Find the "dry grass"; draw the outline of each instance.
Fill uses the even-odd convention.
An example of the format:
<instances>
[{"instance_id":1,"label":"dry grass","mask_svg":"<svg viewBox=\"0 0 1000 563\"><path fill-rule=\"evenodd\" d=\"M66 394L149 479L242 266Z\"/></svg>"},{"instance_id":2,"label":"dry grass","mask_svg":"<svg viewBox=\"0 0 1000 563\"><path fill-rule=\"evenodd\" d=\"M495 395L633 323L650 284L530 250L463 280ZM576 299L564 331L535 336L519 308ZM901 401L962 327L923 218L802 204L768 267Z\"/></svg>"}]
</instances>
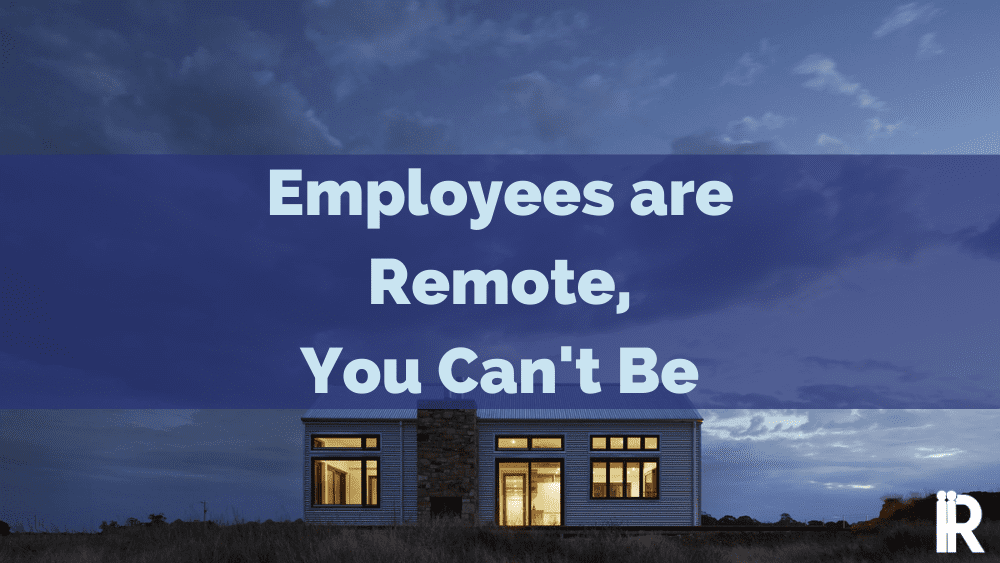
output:
<instances>
[{"instance_id":1,"label":"dry grass","mask_svg":"<svg viewBox=\"0 0 1000 563\"><path fill-rule=\"evenodd\" d=\"M815 562L850 562L997 561L1000 550L1000 523L984 522L975 533L988 553L972 554L963 548L959 554L935 554L933 525L894 524L871 534L831 533L721 532L674 536L651 534L628 536L607 531L564 539L550 532L506 530L490 526L473 527L444 521L376 529L363 529L287 523L245 523L209 528L197 526L161 526L128 528L105 534L16 534L0 539L0 561L52 562L231 563L295 562L402 563L500 563L563 562L583 563L611 561L627 563L714 562L810 563Z\"/></svg>"}]
</instances>

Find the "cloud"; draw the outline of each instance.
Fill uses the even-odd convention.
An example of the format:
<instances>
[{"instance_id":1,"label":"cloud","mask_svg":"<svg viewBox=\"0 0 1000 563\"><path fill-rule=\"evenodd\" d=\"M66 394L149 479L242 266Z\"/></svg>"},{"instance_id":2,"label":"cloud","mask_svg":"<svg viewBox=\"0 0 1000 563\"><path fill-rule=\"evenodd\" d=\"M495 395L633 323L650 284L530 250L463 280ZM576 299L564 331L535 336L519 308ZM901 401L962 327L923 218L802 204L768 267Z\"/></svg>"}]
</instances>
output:
<instances>
[{"instance_id":1,"label":"cloud","mask_svg":"<svg viewBox=\"0 0 1000 563\"><path fill-rule=\"evenodd\" d=\"M996 155L1000 154L1000 132L992 132L952 146L942 150L934 151L929 151L923 154L940 154L963 155Z\"/></svg>"},{"instance_id":2,"label":"cloud","mask_svg":"<svg viewBox=\"0 0 1000 563\"><path fill-rule=\"evenodd\" d=\"M880 38L906 27L917 21L928 21L940 13L940 10L934 8L932 4L926 4L911 3L903 5L897 6L893 12L883 20L882 24L873 32L874 38Z\"/></svg>"},{"instance_id":3,"label":"cloud","mask_svg":"<svg viewBox=\"0 0 1000 563\"><path fill-rule=\"evenodd\" d=\"M634 115L651 105L663 100L674 84L677 78L676 73L669 72L667 58L660 51L639 49L625 57L606 60L598 64L596 70L578 82L579 98L585 116L606 115L618 118Z\"/></svg>"},{"instance_id":4,"label":"cloud","mask_svg":"<svg viewBox=\"0 0 1000 563\"><path fill-rule=\"evenodd\" d=\"M672 143L673 154L706 155L774 154L780 154L784 152L775 141L738 141L724 135L717 135L710 132L706 132L677 138Z\"/></svg>"},{"instance_id":5,"label":"cloud","mask_svg":"<svg viewBox=\"0 0 1000 563\"><path fill-rule=\"evenodd\" d=\"M908 367L897 365L887 361L868 359L857 361L838 360L813 356L803 358L803 362L816 365L825 369L838 368L858 372L887 371L893 373L899 374L899 380L904 382L924 380L928 375Z\"/></svg>"},{"instance_id":6,"label":"cloud","mask_svg":"<svg viewBox=\"0 0 1000 563\"><path fill-rule=\"evenodd\" d=\"M306 38L339 76L335 81L334 91L338 99L343 99L357 91L358 87L370 83L370 77L384 69L398 69L432 58L439 64L446 56L456 56L471 52L492 52L503 57L519 52L525 52L549 45L571 45L579 34L588 30L589 22L586 13L575 11L560 11L537 17L526 23L524 16L515 16L503 24L468 13L460 13L455 6L448 6L441 2L328 2L307 4L305 10L308 21L305 31Z\"/></svg>"},{"instance_id":7,"label":"cloud","mask_svg":"<svg viewBox=\"0 0 1000 563\"><path fill-rule=\"evenodd\" d=\"M650 150L650 146L665 146L666 142L651 133L642 134L645 138L638 141L631 121L656 119L668 111L668 104L676 95L674 86L678 79L662 49L638 49L621 56L596 58L583 57L567 62L549 63L540 69L510 78L502 83L499 90L503 102L497 109L496 114L510 123L515 130L507 134L498 153L526 142L540 153L586 152L599 143L604 151L655 152L662 154L663 149ZM639 148L625 149L623 145Z\"/></svg>"},{"instance_id":8,"label":"cloud","mask_svg":"<svg viewBox=\"0 0 1000 563\"><path fill-rule=\"evenodd\" d=\"M944 50L940 44L936 41L936 33L932 32L923 35L920 40L917 53L917 58L926 59L942 54Z\"/></svg>"},{"instance_id":9,"label":"cloud","mask_svg":"<svg viewBox=\"0 0 1000 563\"><path fill-rule=\"evenodd\" d=\"M975 234L966 239L962 244L966 249L989 258L1000 260L1000 217L983 231Z\"/></svg>"},{"instance_id":10,"label":"cloud","mask_svg":"<svg viewBox=\"0 0 1000 563\"><path fill-rule=\"evenodd\" d=\"M332 66L347 64L363 67L383 65L391 67L413 63L426 57L436 49L452 50L483 41L497 32L486 23L479 27L468 17L450 17L442 6L435 2L416 3L374 2L331 2L307 4L305 8L308 20L305 35L320 54L324 55Z\"/></svg>"},{"instance_id":11,"label":"cloud","mask_svg":"<svg viewBox=\"0 0 1000 563\"><path fill-rule=\"evenodd\" d=\"M101 520L119 520L163 512L169 520L202 518L201 500L207 500L210 518L232 518L222 511L234 510L248 519L287 518L302 512L292 500L301 487L301 411L263 410L41 410L0 410L0 471L8 482L17 484L0 508L0 518L11 523L39 517L49 524L81 530L95 529Z\"/></svg>"},{"instance_id":12,"label":"cloud","mask_svg":"<svg viewBox=\"0 0 1000 563\"><path fill-rule=\"evenodd\" d=\"M991 451L997 447L996 427L998 415L994 410L746 410L701 410L705 420L703 426L704 510L717 517L727 514L748 514L761 520L774 521L785 511L800 521L812 519L860 521L878 515L882 496L938 489L937 483L947 482L957 490L985 490L994 486L990 478L997 470Z\"/></svg>"},{"instance_id":13,"label":"cloud","mask_svg":"<svg viewBox=\"0 0 1000 563\"><path fill-rule=\"evenodd\" d=\"M27 29L20 53L30 68L26 83L47 85L42 96L15 95L4 98L11 102L0 121L6 133L0 143L3 152L251 154L326 154L340 152L343 145L288 77L285 67L286 56L279 40L252 28L240 18L221 18L200 22L211 29L198 46L178 59L164 53L160 37L144 33L123 34L96 25L68 12ZM147 25L168 25L158 21Z\"/></svg>"},{"instance_id":14,"label":"cloud","mask_svg":"<svg viewBox=\"0 0 1000 563\"><path fill-rule=\"evenodd\" d=\"M729 440L748 440L753 441L783 439L802 439L815 432L815 430L802 431L802 427L810 421L808 411L783 410L774 410L752 411L735 410L731 411L706 411L702 413L705 418L703 429L706 437Z\"/></svg>"},{"instance_id":15,"label":"cloud","mask_svg":"<svg viewBox=\"0 0 1000 563\"><path fill-rule=\"evenodd\" d=\"M822 132L817 138L816 145L820 147L823 153L828 154L857 154L857 152L844 142L841 140Z\"/></svg>"},{"instance_id":16,"label":"cloud","mask_svg":"<svg viewBox=\"0 0 1000 563\"><path fill-rule=\"evenodd\" d=\"M802 86L820 91L825 91L835 94L855 96L857 105L862 108L879 109L883 108L885 104L856 82L851 81L836 69L836 64L831 58L818 54L814 54L807 57L792 70L798 74L812 75L812 78L805 82Z\"/></svg>"},{"instance_id":17,"label":"cloud","mask_svg":"<svg viewBox=\"0 0 1000 563\"><path fill-rule=\"evenodd\" d=\"M943 398L919 390L907 391L905 385L890 381L883 385L850 385L824 384L799 386L792 391L793 399L759 393L741 393L704 389L699 398L698 407L725 408L739 407L743 408L768 409L842 408L850 407L863 408L891 408L896 409L917 407L924 408L995 408L997 403L994 397L986 397L980 400Z\"/></svg>"},{"instance_id":18,"label":"cloud","mask_svg":"<svg viewBox=\"0 0 1000 563\"><path fill-rule=\"evenodd\" d=\"M759 118L751 116L745 116L741 119L730 122L727 126L726 131L728 136L739 142L744 142L759 132L764 130L771 131L782 128L786 125L793 122L794 118L786 117L771 112L767 112Z\"/></svg>"},{"instance_id":19,"label":"cloud","mask_svg":"<svg viewBox=\"0 0 1000 563\"><path fill-rule=\"evenodd\" d=\"M925 459L932 459L948 457L958 455L964 453L964 450L956 448L947 448L943 449L939 448L917 447L915 457Z\"/></svg>"},{"instance_id":20,"label":"cloud","mask_svg":"<svg viewBox=\"0 0 1000 563\"><path fill-rule=\"evenodd\" d=\"M447 154L457 152L457 148L448 140L449 125L445 121L421 114L420 112L408 113L393 109L383 113L385 132L384 151L391 154Z\"/></svg>"},{"instance_id":21,"label":"cloud","mask_svg":"<svg viewBox=\"0 0 1000 563\"><path fill-rule=\"evenodd\" d=\"M776 48L768 43L768 39L762 39L758 51L744 53L724 76L720 85L732 84L739 86L746 86L752 84L764 71L769 64L773 63L773 54Z\"/></svg>"},{"instance_id":22,"label":"cloud","mask_svg":"<svg viewBox=\"0 0 1000 563\"><path fill-rule=\"evenodd\" d=\"M892 137L898 129L902 126L903 121L900 121L894 124L883 123L877 116L866 120L866 128L870 139L877 137Z\"/></svg>"},{"instance_id":23,"label":"cloud","mask_svg":"<svg viewBox=\"0 0 1000 563\"><path fill-rule=\"evenodd\" d=\"M571 101L564 89L539 71L535 71L508 80L504 85L503 90L515 107L526 113L535 132L542 140L551 142L562 138L582 140L579 134L579 128L582 117L578 106ZM603 80L599 75L594 75L584 82L583 87L599 88Z\"/></svg>"},{"instance_id":24,"label":"cloud","mask_svg":"<svg viewBox=\"0 0 1000 563\"><path fill-rule=\"evenodd\" d=\"M567 41L571 40L578 34L585 31L589 28L589 18L584 12L558 11L552 14L535 18L527 29L521 30L516 23L512 22L497 35L500 51L514 47L536 48L542 45Z\"/></svg>"}]
</instances>

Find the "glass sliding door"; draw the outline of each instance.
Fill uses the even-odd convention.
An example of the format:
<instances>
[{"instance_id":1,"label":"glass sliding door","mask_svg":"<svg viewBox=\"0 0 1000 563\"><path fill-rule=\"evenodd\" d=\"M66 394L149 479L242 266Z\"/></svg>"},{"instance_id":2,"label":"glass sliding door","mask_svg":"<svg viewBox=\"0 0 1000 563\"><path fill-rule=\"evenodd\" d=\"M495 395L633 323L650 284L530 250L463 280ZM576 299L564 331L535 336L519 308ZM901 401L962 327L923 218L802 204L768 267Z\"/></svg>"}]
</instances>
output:
<instances>
[{"instance_id":1,"label":"glass sliding door","mask_svg":"<svg viewBox=\"0 0 1000 563\"><path fill-rule=\"evenodd\" d=\"M532 526L561 526L562 482L561 462L555 462L531 462L530 481L531 492L530 499L530 520Z\"/></svg>"},{"instance_id":2,"label":"glass sliding door","mask_svg":"<svg viewBox=\"0 0 1000 563\"><path fill-rule=\"evenodd\" d=\"M557 526L562 524L563 489L562 484L562 460L545 460L543 461L500 461L497 465L497 518L498 524L506 526Z\"/></svg>"}]
</instances>

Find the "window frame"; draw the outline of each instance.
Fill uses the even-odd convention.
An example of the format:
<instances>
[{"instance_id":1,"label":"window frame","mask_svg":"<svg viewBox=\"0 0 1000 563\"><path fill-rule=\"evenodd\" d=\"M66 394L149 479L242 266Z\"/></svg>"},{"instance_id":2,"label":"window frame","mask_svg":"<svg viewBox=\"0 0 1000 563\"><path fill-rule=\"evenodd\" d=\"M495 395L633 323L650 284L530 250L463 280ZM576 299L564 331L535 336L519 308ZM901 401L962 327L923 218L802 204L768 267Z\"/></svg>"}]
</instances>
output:
<instances>
[{"instance_id":1,"label":"window frame","mask_svg":"<svg viewBox=\"0 0 1000 563\"><path fill-rule=\"evenodd\" d=\"M357 509L374 509L380 507L382 496L381 486L383 481L380 457L365 456L329 457L311 457L310 482L310 496L312 508L331 508L335 507ZM317 487L319 483L317 476L317 469L322 461L361 461L361 489L360 494L363 504L329 504L317 503L318 493ZM370 496L368 485L370 478L367 474L367 461L376 461L376 504L370 504L366 503Z\"/></svg>"},{"instance_id":2,"label":"window frame","mask_svg":"<svg viewBox=\"0 0 1000 563\"><path fill-rule=\"evenodd\" d=\"M592 457L588 463L589 499L603 501L607 500L618 501L654 501L660 499L660 471L662 466L660 458L652 457ZM651 497L643 496L634 497L624 496L626 477L626 463L640 463L640 485L642 481L642 464L651 462L658 464L654 474L656 495ZM623 496L619 497L606 496L610 490L606 489L606 495L601 497L594 496L594 463L605 463L605 486L611 485L610 476L610 463L619 462L623 464L622 483L621 481Z\"/></svg>"},{"instance_id":3,"label":"window frame","mask_svg":"<svg viewBox=\"0 0 1000 563\"><path fill-rule=\"evenodd\" d=\"M359 434L355 433L347 434L325 433L315 433L310 435L310 447L311 451L335 452L372 451L380 451L382 443L381 434ZM358 438L361 440L361 448L339 447L324 447L315 445L320 438L341 438L345 439ZM376 439L376 447L367 447L367 440L372 438Z\"/></svg>"},{"instance_id":4,"label":"window frame","mask_svg":"<svg viewBox=\"0 0 1000 563\"><path fill-rule=\"evenodd\" d=\"M494 450L498 452L557 452L565 451L566 442L565 435L554 435L550 434L538 435L528 434L504 435L496 434L494 441ZM560 448L537 448L533 447L533 439L559 439L561 444ZM525 448L500 447L500 441L503 439L517 439L519 438L527 439L528 446Z\"/></svg>"},{"instance_id":5,"label":"window frame","mask_svg":"<svg viewBox=\"0 0 1000 563\"><path fill-rule=\"evenodd\" d=\"M662 442L661 436L654 434L593 434L589 436L589 450L593 452L656 452L661 451L660 446ZM638 449L629 449L627 446L629 438L639 438L642 443L642 447ZM623 449L611 449L610 447L612 438L623 438ZM645 440L648 438L656 438L656 448L645 449ZM594 447L594 438L604 438L605 442L605 448L601 449Z\"/></svg>"}]
</instances>

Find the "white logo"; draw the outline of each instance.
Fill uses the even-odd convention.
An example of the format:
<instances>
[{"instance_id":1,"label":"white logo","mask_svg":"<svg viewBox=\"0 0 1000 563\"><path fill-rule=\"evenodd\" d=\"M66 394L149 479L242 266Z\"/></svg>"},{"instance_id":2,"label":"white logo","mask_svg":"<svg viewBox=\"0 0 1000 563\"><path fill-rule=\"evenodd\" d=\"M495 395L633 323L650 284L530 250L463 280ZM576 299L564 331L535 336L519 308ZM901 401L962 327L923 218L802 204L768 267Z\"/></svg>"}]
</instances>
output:
<instances>
[{"instance_id":1,"label":"white logo","mask_svg":"<svg viewBox=\"0 0 1000 563\"><path fill-rule=\"evenodd\" d=\"M975 553L985 553L972 531L980 524L982 516L982 510L975 498L967 495L956 495L955 491L939 491L937 495L936 512L937 538L937 553L956 553L957 535L961 534L971 551ZM964 523L958 523L956 516L956 507L959 503L968 507L970 512L969 520Z\"/></svg>"}]
</instances>

